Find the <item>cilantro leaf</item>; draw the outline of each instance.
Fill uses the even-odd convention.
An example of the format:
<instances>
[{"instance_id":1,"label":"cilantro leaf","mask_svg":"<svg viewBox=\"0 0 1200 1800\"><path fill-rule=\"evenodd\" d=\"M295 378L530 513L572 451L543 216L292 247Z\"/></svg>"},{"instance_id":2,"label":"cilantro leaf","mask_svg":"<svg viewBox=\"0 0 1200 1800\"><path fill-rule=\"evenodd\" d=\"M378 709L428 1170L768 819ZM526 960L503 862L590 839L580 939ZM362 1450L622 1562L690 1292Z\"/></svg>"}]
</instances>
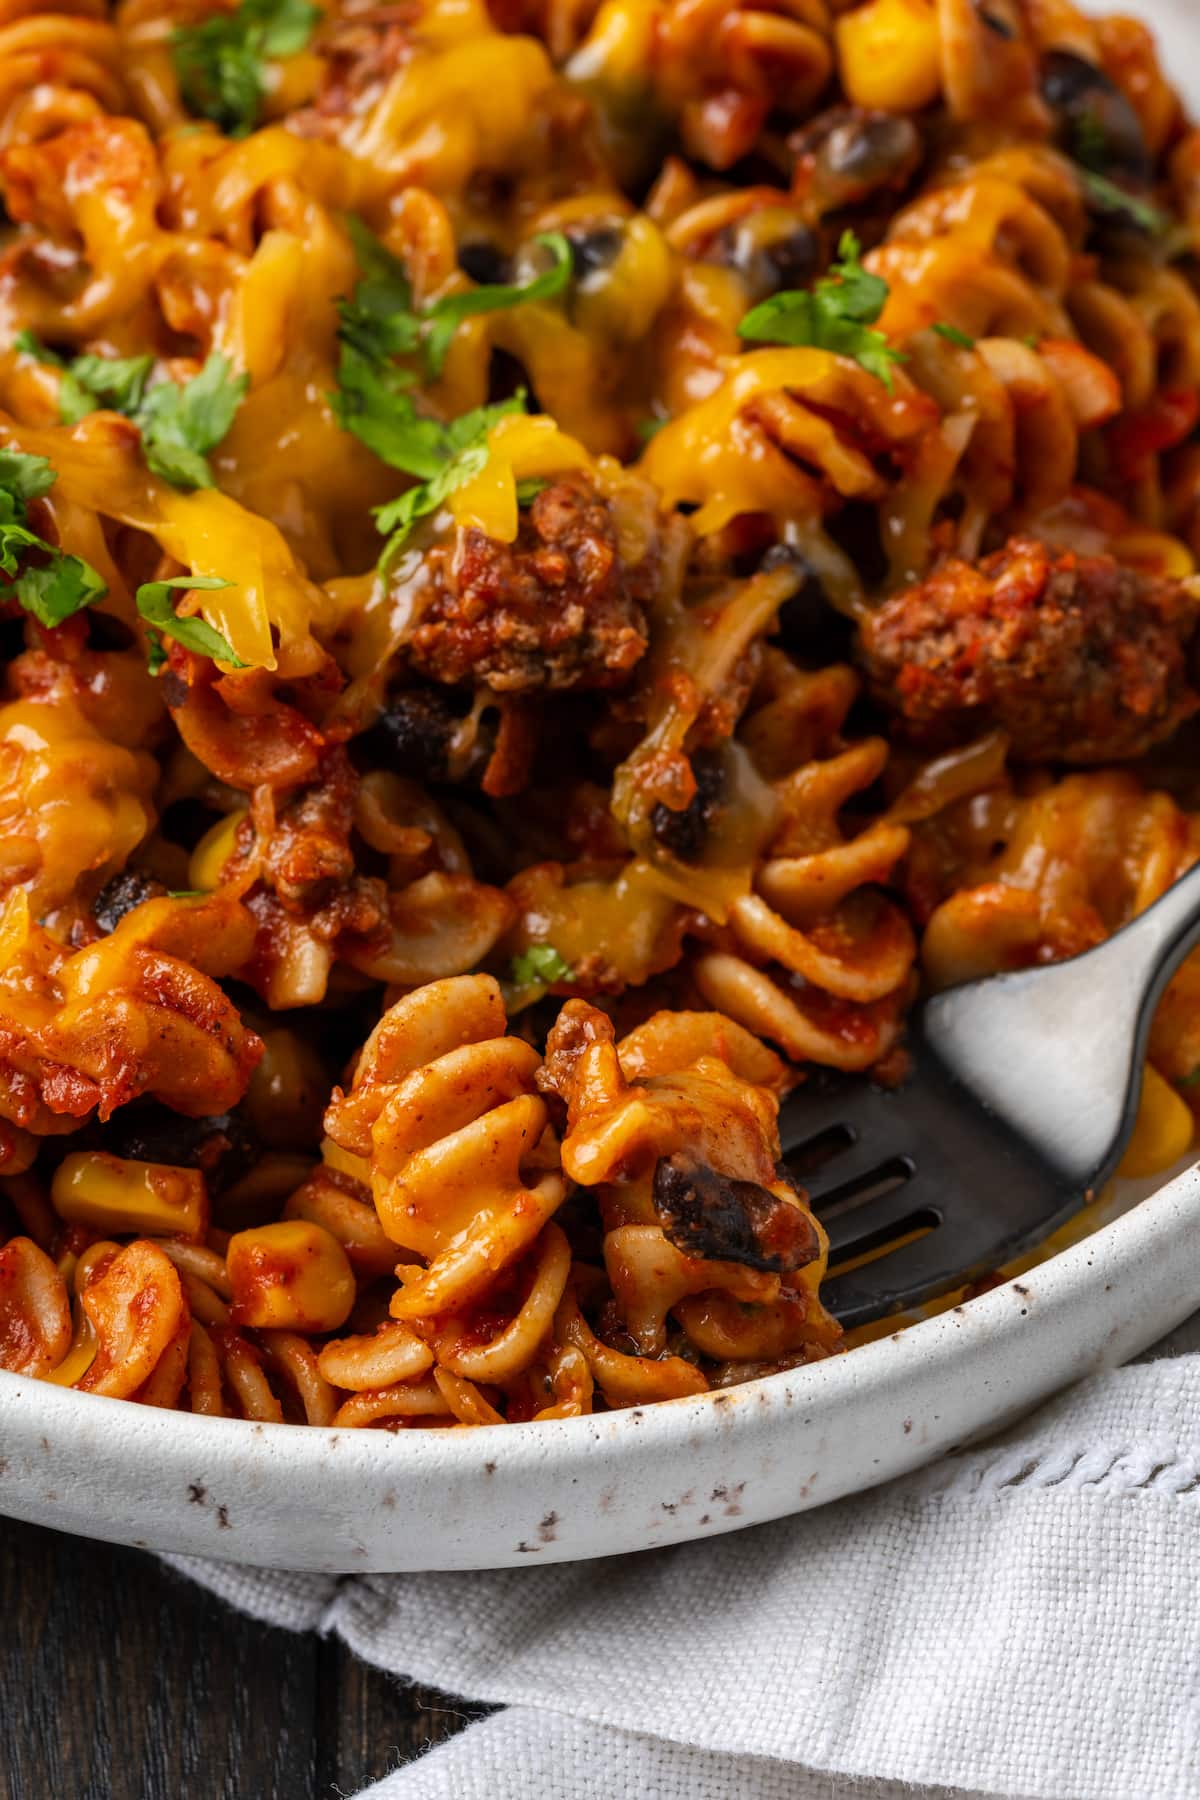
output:
<instances>
[{"instance_id":1,"label":"cilantro leaf","mask_svg":"<svg viewBox=\"0 0 1200 1800\"><path fill-rule=\"evenodd\" d=\"M49 491L57 479L57 473L47 458L0 447L0 499L27 501L41 497Z\"/></svg>"},{"instance_id":2,"label":"cilantro leaf","mask_svg":"<svg viewBox=\"0 0 1200 1800\"><path fill-rule=\"evenodd\" d=\"M106 593L106 585L96 570L82 559L42 544L41 548L49 551L50 559L47 563L28 566L17 576L13 585L20 604L44 626L53 629Z\"/></svg>"},{"instance_id":3,"label":"cilantro leaf","mask_svg":"<svg viewBox=\"0 0 1200 1800\"><path fill-rule=\"evenodd\" d=\"M444 460L444 428L438 421L418 415L409 390L416 383L413 375L385 361L376 361L353 344L343 341L339 360L338 389L329 397L335 418L344 429L351 431L388 465L423 479L434 477Z\"/></svg>"},{"instance_id":4,"label":"cilantro leaf","mask_svg":"<svg viewBox=\"0 0 1200 1800\"><path fill-rule=\"evenodd\" d=\"M411 286L403 266L355 215L348 215L345 220L362 274L350 299L340 302L340 338L368 357L379 359L412 351L418 347L421 323L413 312Z\"/></svg>"},{"instance_id":5,"label":"cilantro leaf","mask_svg":"<svg viewBox=\"0 0 1200 1800\"><path fill-rule=\"evenodd\" d=\"M959 348L970 350L975 348L976 340L968 334L950 323L938 321L930 327L935 334Z\"/></svg>"},{"instance_id":6,"label":"cilantro leaf","mask_svg":"<svg viewBox=\"0 0 1200 1800\"><path fill-rule=\"evenodd\" d=\"M1102 175L1086 168L1077 168L1078 177L1085 200L1091 209L1104 215L1122 219L1146 235L1157 237L1166 234L1170 224L1168 216L1156 206L1130 193Z\"/></svg>"},{"instance_id":7,"label":"cilantro leaf","mask_svg":"<svg viewBox=\"0 0 1200 1800\"><path fill-rule=\"evenodd\" d=\"M572 974L571 966L553 945L545 943L531 945L526 951L514 955L511 959L512 980L519 986L543 985L568 980Z\"/></svg>"},{"instance_id":8,"label":"cilantro leaf","mask_svg":"<svg viewBox=\"0 0 1200 1800\"><path fill-rule=\"evenodd\" d=\"M540 233L533 241L551 254L551 268L523 284L487 284L445 296L433 303L423 315L430 327L424 348L427 367L432 377L440 374L451 341L460 323L467 318L529 302L552 298L563 292L570 282L573 260L570 243L562 232Z\"/></svg>"},{"instance_id":9,"label":"cilantro leaf","mask_svg":"<svg viewBox=\"0 0 1200 1800\"><path fill-rule=\"evenodd\" d=\"M648 443L670 422L668 419L651 416L638 421L635 427L636 434L641 442Z\"/></svg>"},{"instance_id":10,"label":"cilantro leaf","mask_svg":"<svg viewBox=\"0 0 1200 1800\"><path fill-rule=\"evenodd\" d=\"M141 428L144 456L151 471L182 489L209 488L215 485L205 454L217 446L227 433L248 386L247 375L232 376L230 360L221 353L212 353L197 376L182 386L168 380L151 387L134 417Z\"/></svg>"},{"instance_id":11,"label":"cilantro leaf","mask_svg":"<svg viewBox=\"0 0 1200 1800\"><path fill-rule=\"evenodd\" d=\"M232 377L229 359L217 352L209 356L198 375L183 385L164 380L145 392L154 357L150 354L118 359L84 354L67 363L29 332L21 332L14 341L18 348L61 370L60 413L64 423L74 423L104 405L129 417L141 428L144 455L149 469L177 486L190 489L215 485L204 454L217 446L229 430L249 383L246 374Z\"/></svg>"},{"instance_id":12,"label":"cilantro leaf","mask_svg":"<svg viewBox=\"0 0 1200 1800\"><path fill-rule=\"evenodd\" d=\"M384 553L386 557L402 546L417 521L438 511L451 494L482 471L488 460L487 434L501 416L524 410L525 394L520 392L509 400L474 409L446 426L437 426L442 435L442 460L431 476L392 501L374 509L377 527L382 533L391 534Z\"/></svg>"},{"instance_id":13,"label":"cilantro leaf","mask_svg":"<svg viewBox=\"0 0 1200 1800\"><path fill-rule=\"evenodd\" d=\"M59 371L59 384L58 399L60 419L67 424L74 424L96 410L96 402L76 376L72 368L64 359L41 342L31 330L21 330L14 339L14 345L18 350Z\"/></svg>"},{"instance_id":14,"label":"cilantro leaf","mask_svg":"<svg viewBox=\"0 0 1200 1800\"><path fill-rule=\"evenodd\" d=\"M872 329L886 303L889 291L886 281L862 268L860 243L851 231L844 232L839 247L839 259L831 266L831 276L817 281L811 290L787 290L772 297L749 311L738 326L740 336L749 340L819 348L855 360L892 392L894 365L904 359L882 332Z\"/></svg>"},{"instance_id":15,"label":"cilantro leaf","mask_svg":"<svg viewBox=\"0 0 1200 1800\"><path fill-rule=\"evenodd\" d=\"M96 401L112 410L128 415L134 415L141 405L154 356L150 353L126 358L109 358L88 354L75 358L70 366L70 374Z\"/></svg>"},{"instance_id":16,"label":"cilantro leaf","mask_svg":"<svg viewBox=\"0 0 1200 1800\"><path fill-rule=\"evenodd\" d=\"M39 536L28 526L26 502L44 495L53 485L57 475L46 458L5 449L0 450L0 568L12 578L11 590L21 605L49 630L55 628L78 611L104 595L107 587L98 572L81 558L62 551ZM30 562L29 551L45 560Z\"/></svg>"},{"instance_id":17,"label":"cilantro leaf","mask_svg":"<svg viewBox=\"0 0 1200 1800\"><path fill-rule=\"evenodd\" d=\"M523 509L531 505L534 499L551 484L546 478L530 478L516 482L516 494L518 507Z\"/></svg>"},{"instance_id":18,"label":"cilantro leaf","mask_svg":"<svg viewBox=\"0 0 1200 1800\"><path fill-rule=\"evenodd\" d=\"M132 416L140 404L154 357L148 354L127 358L107 358L91 354L75 357L69 362L46 346L31 331L21 331L14 340L17 349L60 371L59 408L61 421L72 425L103 406Z\"/></svg>"},{"instance_id":19,"label":"cilantro leaf","mask_svg":"<svg viewBox=\"0 0 1200 1800\"><path fill-rule=\"evenodd\" d=\"M164 633L194 653L220 660L240 669L247 666L234 652L224 637L199 616L180 616L176 614L171 590L209 591L227 588L234 584L222 578L188 575L142 584L136 591L137 612L150 625L148 667L156 674L167 658L160 634Z\"/></svg>"},{"instance_id":20,"label":"cilantro leaf","mask_svg":"<svg viewBox=\"0 0 1200 1800\"><path fill-rule=\"evenodd\" d=\"M479 407L447 423L419 412L412 391L418 382L414 371L398 366L391 358L418 349L427 320L436 316L433 309L422 319L411 310L411 290L402 266L358 219L346 221L363 274L350 298L340 301L338 387L329 397L335 418L388 465L415 478L418 485L374 511L378 529L389 536L385 558L403 544L417 520L437 512L451 493L478 474L487 463L487 435L500 416L525 410L525 392L498 403ZM460 313L449 327L451 333L465 313ZM497 291L480 288L470 296ZM519 292L525 298L536 282Z\"/></svg>"},{"instance_id":21,"label":"cilantro leaf","mask_svg":"<svg viewBox=\"0 0 1200 1800\"><path fill-rule=\"evenodd\" d=\"M198 23L177 27L171 37L171 48L182 97L190 112L211 121L232 137L246 136L257 125L266 91L265 59L295 55L306 46L322 14L309 0L243 0L233 13L215 13Z\"/></svg>"}]
</instances>

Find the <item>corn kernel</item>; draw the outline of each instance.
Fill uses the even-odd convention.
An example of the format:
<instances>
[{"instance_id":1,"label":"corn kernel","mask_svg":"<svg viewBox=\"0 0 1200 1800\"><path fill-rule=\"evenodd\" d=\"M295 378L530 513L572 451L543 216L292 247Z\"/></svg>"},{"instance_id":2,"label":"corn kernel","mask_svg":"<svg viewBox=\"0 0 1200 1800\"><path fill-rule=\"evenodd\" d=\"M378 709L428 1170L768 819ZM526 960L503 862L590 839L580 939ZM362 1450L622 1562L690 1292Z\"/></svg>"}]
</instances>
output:
<instances>
[{"instance_id":1,"label":"corn kernel","mask_svg":"<svg viewBox=\"0 0 1200 1800\"><path fill-rule=\"evenodd\" d=\"M843 85L851 103L863 107L910 113L936 100L941 88L940 37L935 10L926 0L869 0L868 4L837 19L836 42Z\"/></svg>"},{"instance_id":2,"label":"corn kernel","mask_svg":"<svg viewBox=\"0 0 1200 1800\"><path fill-rule=\"evenodd\" d=\"M1195 1124L1191 1111L1183 1099L1152 1066L1147 1064L1135 1128L1118 1169L1119 1176L1134 1178L1151 1176L1171 1166L1186 1153L1192 1142Z\"/></svg>"},{"instance_id":3,"label":"corn kernel","mask_svg":"<svg viewBox=\"0 0 1200 1800\"><path fill-rule=\"evenodd\" d=\"M345 1323L357 1295L353 1273L341 1244L323 1227L300 1219L272 1223L235 1234L229 1241L226 1263L232 1294L231 1317L236 1324L258 1328L316 1332L333 1330Z\"/></svg>"},{"instance_id":4,"label":"corn kernel","mask_svg":"<svg viewBox=\"0 0 1200 1800\"><path fill-rule=\"evenodd\" d=\"M129 1233L141 1236L176 1235L193 1238L201 1236L207 1225L208 1206L204 1179L198 1170L148 1162L127 1160L102 1152L78 1152L67 1156L55 1172L51 1188L52 1201L61 1219L104 1233Z\"/></svg>"},{"instance_id":5,"label":"corn kernel","mask_svg":"<svg viewBox=\"0 0 1200 1800\"><path fill-rule=\"evenodd\" d=\"M246 814L246 808L238 808L231 812L206 832L193 850L189 866L189 879L191 887L199 891L211 891L220 886L222 869L235 852L237 829Z\"/></svg>"}]
</instances>

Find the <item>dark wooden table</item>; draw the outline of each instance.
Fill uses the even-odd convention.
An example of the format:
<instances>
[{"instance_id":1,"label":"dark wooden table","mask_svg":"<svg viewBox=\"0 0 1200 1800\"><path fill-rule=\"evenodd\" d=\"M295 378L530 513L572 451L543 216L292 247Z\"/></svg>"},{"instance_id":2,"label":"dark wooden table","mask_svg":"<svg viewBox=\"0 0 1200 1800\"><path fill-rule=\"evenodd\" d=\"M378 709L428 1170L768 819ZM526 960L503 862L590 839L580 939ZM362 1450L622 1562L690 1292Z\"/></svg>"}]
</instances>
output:
<instances>
[{"instance_id":1,"label":"dark wooden table","mask_svg":"<svg viewBox=\"0 0 1200 1800\"><path fill-rule=\"evenodd\" d=\"M336 1641L286 1633L248 1621L144 1554L80 1540L0 1518L0 1800L326 1800L353 1793L464 1726L472 1715L452 1699L401 1684L355 1660Z\"/></svg>"}]
</instances>

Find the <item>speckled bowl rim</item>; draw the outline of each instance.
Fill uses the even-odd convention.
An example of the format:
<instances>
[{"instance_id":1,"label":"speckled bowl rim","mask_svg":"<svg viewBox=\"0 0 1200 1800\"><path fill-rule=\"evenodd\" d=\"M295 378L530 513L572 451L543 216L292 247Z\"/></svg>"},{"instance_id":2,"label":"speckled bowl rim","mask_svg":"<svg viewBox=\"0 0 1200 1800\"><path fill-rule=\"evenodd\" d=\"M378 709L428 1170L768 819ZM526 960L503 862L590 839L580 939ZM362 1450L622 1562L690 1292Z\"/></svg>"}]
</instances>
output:
<instances>
[{"instance_id":1,"label":"speckled bowl rim","mask_svg":"<svg viewBox=\"0 0 1200 1800\"><path fill-rule=\"evenodd\" d=\"M710 1394L578 1419L453 1431L388 1433L252 1423L155 1410L0 1374L0 1513L122 1542L283 1567L345 1571L501 1566L606 1555L715 1534L818 1505L913 1469L973 1435L997 1428L1081 1376L1138 1354L1200 1307L1200 1163L1082 1241L1012 1281L952 1310L823 1362Z\"/></svg>"}]
</instances>

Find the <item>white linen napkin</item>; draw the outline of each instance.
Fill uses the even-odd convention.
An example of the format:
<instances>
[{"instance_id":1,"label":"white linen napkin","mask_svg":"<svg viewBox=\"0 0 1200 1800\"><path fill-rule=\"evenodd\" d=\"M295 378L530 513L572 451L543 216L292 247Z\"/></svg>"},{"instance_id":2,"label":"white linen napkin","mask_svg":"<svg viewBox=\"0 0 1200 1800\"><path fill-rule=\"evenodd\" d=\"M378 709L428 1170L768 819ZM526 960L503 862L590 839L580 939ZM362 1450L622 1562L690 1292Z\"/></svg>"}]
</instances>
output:
<instances>
[{"instance_id":1,"label":"white linen napkin","mask_svg":"<svg viewBox=\"0 0 1200 1800\"><path fill-rule=\"evenodd\" d=\"M337 1578L267 1573L176 1557L170 1563L247 1612L282 1627L336 1632L354 1652L395 1674L471 1699L508 1706L369 1789L372 1800L839 1800L914 1800L913 1793L1034 1797L1038 1800L1198 1800L1200 1781L1200 1333L1195 1320L1146 1363L1094 1377L1004 1435L891 1485L799 1517L708 1542L585 1564L491 1572Z\"/></svg>"}]
</instances>

